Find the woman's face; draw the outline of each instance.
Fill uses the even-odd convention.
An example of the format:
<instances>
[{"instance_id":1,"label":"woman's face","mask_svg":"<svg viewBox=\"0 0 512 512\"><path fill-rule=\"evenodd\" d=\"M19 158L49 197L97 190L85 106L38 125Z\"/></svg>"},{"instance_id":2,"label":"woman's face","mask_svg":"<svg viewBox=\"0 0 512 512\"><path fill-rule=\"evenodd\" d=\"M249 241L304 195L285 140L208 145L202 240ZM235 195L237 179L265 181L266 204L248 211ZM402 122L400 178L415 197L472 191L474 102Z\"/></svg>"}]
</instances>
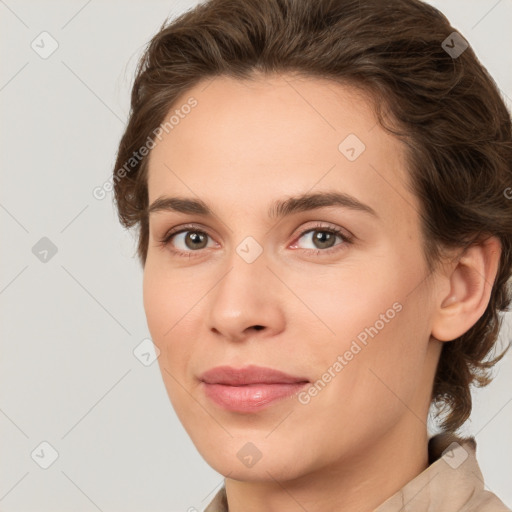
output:
<instances>
[{"instance_id":1,"label":"woman's face","mask_svg":"<svg viewBox=\"0 0 512 512\"><path fill-rule=\"evenodd\" d=\"M320 79L276 75L248 83L222 76L192 88L166 117L178 116L150 154L149 170L150 238L144 273L144 303L150 334L160 351L159 364L169 397L181 421L202 456L218 472L240 480L288 480L373 455L413 432L424 432L434 372L441 344L430 339L433 310L432 289L422 252L417 198L408 191L403 146L379 126L363 93ZM254 365L292 375L290 381L261 371L239 375L235 372ZM236 371L205 377L207 370L229 366Z\"/></svg>"}]
</instances>

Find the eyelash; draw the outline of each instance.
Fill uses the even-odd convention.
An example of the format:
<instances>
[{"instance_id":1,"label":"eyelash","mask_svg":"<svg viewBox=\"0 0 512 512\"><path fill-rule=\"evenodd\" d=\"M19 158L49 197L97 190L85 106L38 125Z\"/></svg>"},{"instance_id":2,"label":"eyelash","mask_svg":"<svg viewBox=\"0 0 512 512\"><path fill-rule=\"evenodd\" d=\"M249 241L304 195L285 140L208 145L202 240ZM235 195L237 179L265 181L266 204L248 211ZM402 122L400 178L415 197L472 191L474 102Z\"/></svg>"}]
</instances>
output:
<instances>
[{"instance_id":1,"label":"eyelash","mask_svg":"<svg viewBox=\"0 0 512 512\"><path fill-rule=\"evenodd\" d=\"M316 225L301 232L295 239L298 240L308 233L317 231L330 233L341 238L342 239L342 243L326 249L301 249L309 254L319 255L320 253L325 254L329 254L342 250L341 246L349 245L353 243L353 238L340 230L339 228L332 227L328 227L321 225ZM201 253L203 250L189 251L182 251L171 248L170 243L174 236L186 232L193 232L203 234L211 238L209 234L205 231L197 228L197 226L191 225L185 225L180 229L168 232L161 238L158 241L159 246L164 247L168 247L171 252L177 256L189 258L198 256L201 254L193 255L193 253Z\"/></svg>"}]
</instances>

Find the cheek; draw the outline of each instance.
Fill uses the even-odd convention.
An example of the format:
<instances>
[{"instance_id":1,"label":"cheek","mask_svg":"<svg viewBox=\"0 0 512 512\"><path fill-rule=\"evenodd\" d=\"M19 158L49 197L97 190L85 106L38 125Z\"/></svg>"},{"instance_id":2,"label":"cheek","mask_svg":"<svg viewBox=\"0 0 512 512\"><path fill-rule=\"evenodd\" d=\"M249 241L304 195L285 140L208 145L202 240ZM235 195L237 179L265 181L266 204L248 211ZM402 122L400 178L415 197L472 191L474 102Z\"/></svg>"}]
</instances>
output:
<instances>
[{"instance_id":1,"label":"cheek","mask_svg":"<svg viewBox=\"0 0 512 512\"><path fill-rule=\"evenodd\" d=\"M144 308L149 329L154 343L162 350L161 344L166 332L172 324L170 324L171 320L170 313L174 310L173 305L172 295L166 292L166 285L165 280L162 280L147 261L144 272L143 285L143 300Z\"/></svg>"},{"instance_id":2,"label":"cheek","mask_svg":"<svg viewBox=\"0 0 512 512\"><path fill-rule=\"evenodd\" d=\"M197 301L196 293L191 295L189 286L180 285L150 264L146 264L143 282L143 300L147 323L153 342L160 352L158 360L163 379L172 401L172 397L175 393L176 382L170 375L183 382L186 363L190 358L192 347L190 332L186 334L187 343L183 343L184 329L189 331L195 327L192 319L194 312L193 306Z\"/></svg>"},{"instance_id":3,"label":"cheek","mask_svg":"<svg viewBox=\"0 0 512 512\"><path fill-rule=\"evenodd\" d=\"M338 403L341 395L345 403L351 403L351 409L370 412L393 400L393 392L404 398L411 398L415 388L422 376L428 341L428 298L423 286L418 286L424 274L421 259L405 259L401 253L394 257L382 258L377 264L345 269L337 276L317 276L314 287L300 289L311 310L315 312L329 330L324 329L321 343L315 342L316 350L310 356L320 380L327 371L337 376L331 380L336 384L326 386L329 390L323 395L326 402ZM313 330L310 335L311 341L316 339Z\"/></svg>"},{"instance_id":4,"label":"cheek","mask_svg":"<svg viewBox=\"0 0 512 512\"><path fill-rule=\"evenodd\" d=\"M323 270L312 275L310 280L294 285L294 291L309 308L312 314L323 323L322 338L332 346L337 344L341 350L345 343L358 337L363 342L369 336L368 329L375 333L375 328L380 332L387 329L389 324L393 323L405 295L404 291L408 285L397 278L397 272L392 270L393 265L388 261L379 260L379 264L361 263L347 263L337 269Z\"/></svg>"},{"instance_id":5,"label":"cheek","mask_svg":"<svg viewBox=\"0 0 512 512\"><path fill-rule=\"evenodd\" d=\"M172 339L175 333L185 325L190 325L189 318L194 315L194 307L204 293L197 281L192 284L189 280L180 280L179 276L160 270L161 265L156 265L151 262L145 266L143 282L143 302L148 325L155 344L166 342Z\"/></svg>"},{"instance_id":6,"label":"cheek","mask_svg":"<svg viewBox=\"0 0 512 512\"><path fill-rule=\"evenodd\" d=\"M143 299L148 328L153 342L160 351L158 362L163 381L170 401L174 409L183 423L187 423L186 412L190 402L190 396L183 390L183 385L187 383L188 376L187 372L194 348L193 339L197 338L191 331L197 323L197 318L194 319L194 305L198 300L199 290L195 289L195 293L190 293L191 287L184 284L177 283L175 277L167 275L150 262L147 262L144 270L143 287Z\"/></svg>"},{"instance_id":7,"label":"cheek","mask_svg":"<svg viewBox=\"0 0 512 512\"><path fill-rule=\"evenodd\" d=\"M344 335L341 323L337 324L340 333L335 341L324 347L321 358L316 353L310 355L317 371L315 386L318 390L315 395L304 401L295 418L314 439L318 439L325 457L335 460L339 453L349 453L357 447L379 438L404 418L412 414L421 418L421 405L416 398L418 390L423 386L426 343L422 342L421 336L416 337L417 331L413 319L417 316L414 309L407 300L401 310L381 329L380 322L373 331L375 313L385 312L380 303L367 304L366 314L359 314L358 318L343 317L346 324L354 323L366 325L362 330L355 326L350 330L366 333L365 344L356 336ZM330 425L326 432L325 425Z\"/></svg>"}]
</instances>

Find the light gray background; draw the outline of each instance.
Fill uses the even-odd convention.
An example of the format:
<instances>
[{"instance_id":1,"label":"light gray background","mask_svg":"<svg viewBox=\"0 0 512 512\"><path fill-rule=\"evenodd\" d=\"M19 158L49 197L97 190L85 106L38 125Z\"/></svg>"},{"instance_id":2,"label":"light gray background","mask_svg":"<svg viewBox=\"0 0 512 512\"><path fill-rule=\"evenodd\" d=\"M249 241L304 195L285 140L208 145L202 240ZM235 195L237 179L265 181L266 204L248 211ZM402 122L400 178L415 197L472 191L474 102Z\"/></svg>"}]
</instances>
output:
<instances>
[{"instance_id":1,"label":"light gray background","mask_svg":"<svg viewBox=\"0 0 512 512\"><path fill-rule=\"evenodd\" d=\"M91 191L109 178L129 107L129 93L135 66L142 49L167 16L177 14L194 5L196 1L41 1L0 0L0 35L1 39L0 102L2 125L0 211L2 250L0 285L1 322L0 397L0 511L183 511L204 508L223 479L200 458L171 408L156 362L147 368L133 355L133 349L149 334L142 305L141 270L135 258L135 239L119 227L110 197L96 201ZM479 460L489 488L512 506L512 386L512 353L501 363L495 383L475 394L475 410L466 432L477 435ZM512 106L512 0L433 1L472 44ZM45 60L30 47L44 30L58 42L58 49ZM41 237L48 237L59 250L44 264L31 251ZM46 470L37 465L51 452L39 446L45 440L58 451L58 459ZM501 334L510 339L510 322Z\"/></svg>"}]
</instances>

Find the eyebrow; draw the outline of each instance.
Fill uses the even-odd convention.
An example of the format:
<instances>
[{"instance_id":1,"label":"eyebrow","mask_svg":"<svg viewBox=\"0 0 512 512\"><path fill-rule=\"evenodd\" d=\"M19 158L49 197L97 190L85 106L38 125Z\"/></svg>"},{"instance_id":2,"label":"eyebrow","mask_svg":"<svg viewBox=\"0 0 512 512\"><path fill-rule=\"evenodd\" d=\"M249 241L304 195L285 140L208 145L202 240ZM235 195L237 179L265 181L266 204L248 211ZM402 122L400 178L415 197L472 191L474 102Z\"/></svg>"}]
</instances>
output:
<instances>
[{"instance_id":1,"label":"eyebrow","mask_svg":"<svg viewBox=\"0 0 512 512\"><path fill-rule=\"evenodd\" d=\"M344 193L336 192L321 192L317 193L308 193L297 196L293 196L283 200L278 200L274 201L268 211L268 214L271 219L282 218L296 213L332 206L344 207L352 210L359 211L378 217L374 209L358 200L354 197ZM206 203L199 199L195 199L183 197L166 197L157 198L147 209L147 214L163 211L172 211L180 213L197 214L203 216L213 216L213 213Z\"/></svg>"}]
</instances>

